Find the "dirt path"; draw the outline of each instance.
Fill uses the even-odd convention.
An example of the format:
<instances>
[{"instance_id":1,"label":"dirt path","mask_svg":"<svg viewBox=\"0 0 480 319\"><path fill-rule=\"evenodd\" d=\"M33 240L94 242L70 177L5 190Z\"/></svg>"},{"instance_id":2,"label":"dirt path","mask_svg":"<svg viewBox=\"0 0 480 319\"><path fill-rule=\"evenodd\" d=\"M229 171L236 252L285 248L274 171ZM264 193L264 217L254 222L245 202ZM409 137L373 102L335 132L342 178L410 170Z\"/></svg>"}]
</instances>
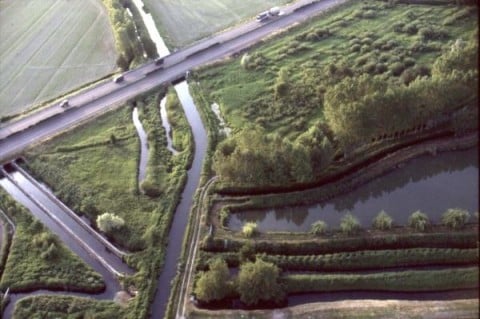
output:
<instances>
[{"instance_id":1,"label":"dirt path","mask_svg":"<svg viewBox=\"0 0 480 319\"><path fill-rule=\"evenodd\" d=\"M425 319L473 319L478 318L479 312L479 302L475 299L466 299L464 300L442 301L417 301L395 300L353 300L329 302L321 302L270 311L263 310L246 312L246 311L197 311L189 318L254 318L277 319L288 319L292 318L299 319L365 319L369 318L374 319L416 319L420 318Z\"/></svg>"}]
</instances>

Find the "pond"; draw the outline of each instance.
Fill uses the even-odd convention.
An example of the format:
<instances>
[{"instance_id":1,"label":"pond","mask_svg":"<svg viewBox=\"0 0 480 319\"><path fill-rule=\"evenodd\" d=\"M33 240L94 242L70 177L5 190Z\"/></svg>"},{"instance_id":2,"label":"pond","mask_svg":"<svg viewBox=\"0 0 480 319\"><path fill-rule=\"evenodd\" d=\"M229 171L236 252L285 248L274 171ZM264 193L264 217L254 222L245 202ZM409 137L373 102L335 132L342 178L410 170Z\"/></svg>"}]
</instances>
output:
<instances>
[{"instance_id":1,"label":"pond","mask_svg":"<svg viewBox=\"0 0 480 319\"><path fill-rule=\"evenodd\" d=\"M233 230L240 230L246 222L256 222L259 231L282 231L301 232L310 230L311 224L319 220L326 222L329 228L338 228L341 220L348 212L352 213L366 229L370 227L372 220L381 210L385 210L393 219L395 225L405 225L412 212L419 210L427 214L432 222L436 223L441 220L441 215L449 208L460 208L468 210L472 214L478 211L478 148L472 150L443 153L433 156L425 156L409 161L403 168L395 170L364 185L349 193L320 204L307 206L289 207L265 210L243 212L231 214L228 226Z\"/></svg>"}]
</instances>

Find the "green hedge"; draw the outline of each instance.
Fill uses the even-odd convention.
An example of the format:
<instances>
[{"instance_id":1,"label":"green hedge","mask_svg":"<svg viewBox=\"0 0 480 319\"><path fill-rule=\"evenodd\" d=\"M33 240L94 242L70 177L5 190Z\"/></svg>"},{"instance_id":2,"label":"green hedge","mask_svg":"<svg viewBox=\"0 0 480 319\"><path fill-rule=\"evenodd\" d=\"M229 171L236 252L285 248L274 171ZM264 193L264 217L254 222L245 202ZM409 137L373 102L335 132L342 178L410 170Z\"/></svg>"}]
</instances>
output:
<instances>
[{"instance_id":1,"label":"green hedge","mask_svg":"<svg viewBox=\"0 0 480 319\"><path fill-rule=\"evenodd\" d=\"M467 230L461 232L427 233L396 234L356 237L342 238L299 240L293 241L278 241L256 240L254 243L255 251L259 253L291 255L312 255L342 252L370 250L400 249L425 247L438 248L477 248L478 235L476 227L472 227ZM202 242L202 249L207 251L220 252L237 251L248 241L240 239L211 238Z\"/></svg>"},{"instance_id":2,"label":"green hedge","mask_svg":"<svg viewBox=\"0 0 480 319\"><path fill-rule=\"evenodd\" d=\"M258 255L264 260L275 264L279 267L285 270L298 271L331 271L354 270L363 270L379 268L404 267L409 267L431 265L453 265L478 264L479 258L477 249L453 249L431 248L415 248L411 249L386 250L368 251L363 251L347 253L340 253L321 255L285 256L286 255Z\"/></svg>"},{"instance_id":3,"label":"green hedge","mask_svg":"<svg viewBox=\"0 0 480 319\"><path fill-rule=\"evenodd\" d=\"M312 293L321 292L362 290L379 291L414 292L441 291L478 288L479 275L477 266L468 268L440 270L418 271L392 272L385 272L365 275L347 274L315 275L289 275L284 277L284 281L286 289L289 294L298 293Z\"/></svg>"}]
</instances>

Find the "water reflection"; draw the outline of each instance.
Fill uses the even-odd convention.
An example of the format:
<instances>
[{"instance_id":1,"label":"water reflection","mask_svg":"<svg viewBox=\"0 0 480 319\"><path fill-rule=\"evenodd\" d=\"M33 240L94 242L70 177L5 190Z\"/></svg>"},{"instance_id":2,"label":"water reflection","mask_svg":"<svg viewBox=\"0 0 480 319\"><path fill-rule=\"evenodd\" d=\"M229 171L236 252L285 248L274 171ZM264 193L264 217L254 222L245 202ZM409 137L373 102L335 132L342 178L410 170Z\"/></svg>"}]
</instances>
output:
<instances>
[{"instance_id":1,"label":"water reflection","mask_svg":"<svg viewBox=\"0 0 480 319\"><path fill-rule=\"evenodd\" d=\"M471 150L439 154L435 157L427 156L412 160L403 167L360 187L355 191L318 205L245 212L231 215L229 225L232 229L239 230L245 222L257 222L259 231L308 231L312 223L320 219L326 222L329 227L338 227L343 216L351 212L358 218L363 227L369 227L373 218L383 209L394 219L394 223L398 225L406 224L411 213L417 210L425 212L433 222L439 222L444 211L448 208L460 207L472 213L478 210L478 149Z\"/></svg>"},{"instance_id":2,"label":"water reflection","mask_svg":"<svg viewBox=\"0 0 480 319\"><path fill-rule=\"evenodd\" d=\"M140 160L138 170L138 179L139 185L145 179L148 159L148 146L147 135L144 129L142 124L139 119L138 110L136 106L133 110L132 116L133 122L140 140L140 144L141 148L140 153Z\"/></svg>"}]
</instances>

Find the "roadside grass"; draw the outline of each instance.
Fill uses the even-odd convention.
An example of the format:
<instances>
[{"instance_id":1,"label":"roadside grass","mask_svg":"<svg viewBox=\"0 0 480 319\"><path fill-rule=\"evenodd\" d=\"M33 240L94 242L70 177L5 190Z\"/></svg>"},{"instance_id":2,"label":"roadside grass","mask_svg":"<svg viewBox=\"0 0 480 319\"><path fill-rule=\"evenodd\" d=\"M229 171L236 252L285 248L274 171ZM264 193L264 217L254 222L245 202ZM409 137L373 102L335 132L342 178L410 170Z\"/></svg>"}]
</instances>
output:
<instances>
[{"instance_id":1,"label":"roadside grass","mask_svg":"<svg viewBox=\"0 0 480 319\"><path fill-rule=\"evenodd\" d=\"M254 16L259 13L272 7L285 4L292 0L246 0L242 1L228 0L212 0L199 2L195 0L174 1L162 0L158 1L152 0L144 0L145 7L153 16L165 42L171 49L185 46L201 38L222 30L235 24Z\"/></svg>"},{"instance_id":2,"label":"roadside grass","mask_svg":"<svg viewBox=\"0 0 480 319\"><path fill-rule=\"evenodd\" d=\"M12 238L12 242L4 269L1 273L0 289L4 291L8 288L13 292L31 291L39 289L56 289L86 292L101 292L105 287L102 277L70 251L61 243L59 239L43 226L38 220L34 220L26 209L15 203L4 191L0 189L0 208L8 214L16 224L16 231Z\"/></svg>"},{"instance_id":3,"label":"roadside grass","mask_svg":"<svg viewBox=\"0 0 480 319\"><path fill-rule=\"evenodd\" d=\"M27 6L24 2L9 0L0 3L0 76L0 117L19 113L37 104L73 89L84 83L92 81L115 71L115 63L116 55L112 32L105 9L99 0L89 1L78 0L66 1L47 0L43 1L29 1Z\"/></svg>"},{"instance_id":4,"label":"roadside grass","mask_svg":"<svg viewBox=\"0 0 480 319\"><path fill-rule=\"evenodd\" d=\"M33 296L22 299L16 304L13 315L14 318L95 318L101 319L116 318L125 318L125 311L120 306L111 301L97 301L93 299L67 296L41 296Z\"/></svg>"},{"instance_id":5,"label":"roadside grass","mask_svg":"<svg viewBox=\"0 0 480 319\"><path fill-rule=\"evenodd\" d=\"M194 80L200 82L199 88L209 103L218 102L229 126L236 129L260 125L268 133L276 133L282 137L293 139L306 130L315 122L323 120L322 97L318 103L297 106L303 101L291 101L285 102L287 106L277 102L275 95L275 84L280 70L286 70L288 83L296 87L301 87L309 74L313 74L320 94L343 77L342 72L351 72L355 75L366 74L381 74L386 81L400 84L405 70L430 69L436 58L459 38L469 41L475 37L478 24L475 7L455 6L401 5L390 6L379 1L353 1L347 5L337 8L291 30L267 40L263 43L252 48L246 53L248 62L243 62L245 55L215 65L201 68L194 73ZM432 28L443 34L438 39L424 40L419 32L426 28ZM409 34L400 27L402 23L404 27L413 24L416 30L415 34ZM461 18L452 19L460 13L466 14ZM335 69L333 74L329 74L328 68ZM365 18L367 11L373 18Z\"/></svg>"}]
</instances>

